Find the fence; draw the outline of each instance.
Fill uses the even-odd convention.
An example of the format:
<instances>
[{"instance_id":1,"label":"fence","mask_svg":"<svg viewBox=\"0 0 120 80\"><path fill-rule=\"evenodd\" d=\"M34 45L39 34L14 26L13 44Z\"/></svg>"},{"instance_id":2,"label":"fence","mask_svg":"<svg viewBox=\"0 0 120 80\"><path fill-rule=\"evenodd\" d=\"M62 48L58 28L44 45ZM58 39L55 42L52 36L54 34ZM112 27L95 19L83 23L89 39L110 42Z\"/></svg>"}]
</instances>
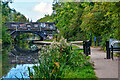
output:
<instances>
[{"instance_id":1,"label":"fence","mask_svg":"<svg viewBox=\"0 0 120 80\"><path fill-rule=\"evenodd\" d=\"M120 46L114 46L115 43L118 43L116 44L120 43L120 41L119 41L115 40L117 41L112 41L110 44L109 41L106 41L106 49L107 53L106 54L106 59L111 59L112 58L113 60L113 52L120 52Z\"/></svg>"},{"instance_id":2,"label":"fence","mask_svg":"<svg viewBox=\"0 0 120 80\"><path fill-rule=\"evenodd\" d=\"M91 54L90 45L91 47L91 41L87 40L88 41L77 41L71 42L71 44L82 43L83 43L83 49L72 49L72 46L71 49L74 50L83 50L85 55L87 56Z\"/></svg>"}]
</instances>

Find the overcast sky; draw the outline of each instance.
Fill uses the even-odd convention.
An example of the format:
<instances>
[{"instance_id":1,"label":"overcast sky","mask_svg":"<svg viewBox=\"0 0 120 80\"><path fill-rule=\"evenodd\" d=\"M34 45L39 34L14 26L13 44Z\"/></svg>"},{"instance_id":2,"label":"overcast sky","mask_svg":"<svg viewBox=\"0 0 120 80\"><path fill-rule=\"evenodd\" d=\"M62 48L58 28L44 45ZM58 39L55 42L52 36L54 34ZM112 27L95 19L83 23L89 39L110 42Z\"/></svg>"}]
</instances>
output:
<instances>
[{"instance_id":1,"label":"overcast sky","mask_svg":"<svg viewBox=\"0 0 120 80\"><path fill-rule=\"evenodd\" d=\"M10 7L15 9L17 11L23 14L28 18L31 20L31 18L33 22L34 22L43 17L44 17L45 14L47 14L51 15L52 11L52 4L53 0L13 0L13 3L8 5L10 6Z\"/></svg>"}]
</instances>

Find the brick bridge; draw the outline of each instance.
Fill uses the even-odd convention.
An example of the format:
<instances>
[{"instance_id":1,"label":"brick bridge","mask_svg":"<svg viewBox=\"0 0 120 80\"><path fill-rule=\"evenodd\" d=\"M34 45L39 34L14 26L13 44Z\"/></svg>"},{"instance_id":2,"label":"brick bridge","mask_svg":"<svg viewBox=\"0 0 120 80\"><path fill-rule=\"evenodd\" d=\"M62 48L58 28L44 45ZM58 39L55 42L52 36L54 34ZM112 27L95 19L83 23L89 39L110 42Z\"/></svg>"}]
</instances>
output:
<instances>
[{"instance_id":1,"label":"brick bridge","mask_svg":"<svg viewBox=\"0 0 120 80\"><path fill-rule=\"evenodd\" d=\"M38 34L36 35L40 36L41 39L44 40L46 39L47 35L55 33L59 32L57 31L59 30L55 27L55 23L47 22L38 22L40 23L36 22L27 23L25 22L6 22L6 26L8 26L8 30L10 33L9 34L14 38L16 38L16 36L21 34L24 33L29 33Z\"/></svg>"}]
</instances>

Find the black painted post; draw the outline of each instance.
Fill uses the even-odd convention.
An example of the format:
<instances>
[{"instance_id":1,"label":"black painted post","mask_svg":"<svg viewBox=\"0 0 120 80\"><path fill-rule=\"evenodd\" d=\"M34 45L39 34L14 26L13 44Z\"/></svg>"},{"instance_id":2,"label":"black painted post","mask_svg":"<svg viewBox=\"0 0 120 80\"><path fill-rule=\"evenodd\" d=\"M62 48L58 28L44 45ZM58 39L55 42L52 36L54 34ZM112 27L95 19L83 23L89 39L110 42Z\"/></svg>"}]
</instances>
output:
<instances>
[{"instance_id":1,"label":"black painted post","mask_svg":"<svg viewBox=\"0 0 120 80\"><path fill-rule=\"evenodd\" d=\"M86 54L85 49L85 41L83 41L83 48L84 54Z\"/></svg>"},{"instance_id":2,"label":"black painted post","mask_svg":"<svg viewBox=\"0 0 120 80\"><path fill-rule=\"evenodd\" d=\"M106 51L107 49L106 59L110 59L110 50L109 45L109 41L106 41Z\"/></svg>"},{"instance_id":3,"label":"black painted post","mask_svg":"<svg viewBox=\"0 0 120 80\"><path fill-rule=\"evenodd\" d=\"M85 43L84 49L86 50L84 51L86 56L88 56L88 42L87 41L83 42Z\"/></svg>"},{"instance_id":4,"label":"black painted post","mask_svg":"<svg viewBox=\"0 0 120 80\"><path fill-rule=\"evenodd\" d=\"M89 52L88 47L89 43L88 45L88 41L86 41L86 56L88 56Z\"/></svg>"},{"instance_id":5,"label":"black painted post","mask_svg":"<svg viewBox=\"0 0 120 80\"><path fill-rule=\"evenodd\" d=\"M72 49L72 43L71 45L71 51Z\"/></svg>"},{"instance_id":6,"label":"black painted post","mask_svg":"<svg viewBox=\"0 0 120 80\"><path fill-rule=\"evenodd\" d=\"M111 44L111 52L112 50L111 57L113 61L113 46Z\"/></svg>"}]
</instances>

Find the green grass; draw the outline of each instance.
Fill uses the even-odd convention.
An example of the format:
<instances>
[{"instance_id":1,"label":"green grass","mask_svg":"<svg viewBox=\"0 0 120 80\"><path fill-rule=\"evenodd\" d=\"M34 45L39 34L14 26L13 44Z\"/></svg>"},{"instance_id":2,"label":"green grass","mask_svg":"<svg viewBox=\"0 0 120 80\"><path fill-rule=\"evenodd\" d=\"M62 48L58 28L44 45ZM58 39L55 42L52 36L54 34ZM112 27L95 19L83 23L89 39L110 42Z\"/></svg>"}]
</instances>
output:
<instances>
[{"instance_id":1,"label":"green grass","mask_svg":"<svg viewBox=\"0 0 120 80\"><path fill-rule=\"evenodd\" d=\"M73 45L72 44L72 49L82 49L78 47L79 46ZM79 52L77 53L83 52L83 50L75 50Z\"/></svg>"},{"instance_id":2,"label":"green grass","mask_svg":"<svg viewBox=\"0 0 120 80\"><path fill-rule=\"evenodd\" d=\"M120 57L120 52L113 54L113 56L118 57Z\"/></svg>"},{"instance_id":3,"label":"green grass","mask_svg":"<svg viewBox=\"0 0 120 80\"><path fill-rule=\"evenodd\" d=\"M75 50L74 52L73 50L73 55L71 56L74 56L71 60L70 62L72 62L72 64L70 63L66 66L64 70L62 76L63 74L63 78L79 78L89 80L87 79L92 80L97 80L97 78L95 74L94 69L91 65L90 61L89 63L89 58L91 57L87 56L89 57L85 57L85 55L80 53L84 51L82 50ZM72 45L72 48L75 49L80 49L78 46Z\"/></svg>"},{"instance_id":4,"label":"green grass","mask_svg":"<svg viewBox=\"0 0 120 80\"><path fill-rule=\"evenodd\" d=\"M64 70L62 76L63 74L63 78L79 78L83 79L84 78L90 80L97 80L97 78L95 74L94 69L91 65L92 64L88 61L90 60L86 58L88 57L84 57L86 56L82 54L77 51L73 51L73 54L74 58L72 58L72 59L68 65L67 64Z\"/></svg>"},{"instance_id":5,"label":"green grass","mask_svg":"<svg viewBox=\"0 0 120 80\"><path fill-rule=\"evenodd\" d=\"M80 49L78 46L72 45L72 49Z\"/></svg>"},{"instance_id":6,"label":"green grass","mask_svg":"<svg viewBox=\"0 0 120 80\"><path fill-rule=\"evenodd\" d=\"M53 39L49 40L45 40L43 41L49 42L53 42Z\"/></svg>"},{"instance_id":7,"label":"green grass","mask_svg":"<svg viewBox=\"0 0 120 80\"><path fill-rule=\"evenodd\" d=\"M75 70L72 70L72 68L68 69L66 69L66 73L64 74L64 78L84 78L89 79L87 78L91 79L90 78L94 79L98 79L97 78L94 72L94 68L90 66L85 66L84 68L76 67ZM69 67L69 66L68 65L68 67ZM66 68L67 68L67 67L66 66Z\"/></svg>"}]
</instances>

